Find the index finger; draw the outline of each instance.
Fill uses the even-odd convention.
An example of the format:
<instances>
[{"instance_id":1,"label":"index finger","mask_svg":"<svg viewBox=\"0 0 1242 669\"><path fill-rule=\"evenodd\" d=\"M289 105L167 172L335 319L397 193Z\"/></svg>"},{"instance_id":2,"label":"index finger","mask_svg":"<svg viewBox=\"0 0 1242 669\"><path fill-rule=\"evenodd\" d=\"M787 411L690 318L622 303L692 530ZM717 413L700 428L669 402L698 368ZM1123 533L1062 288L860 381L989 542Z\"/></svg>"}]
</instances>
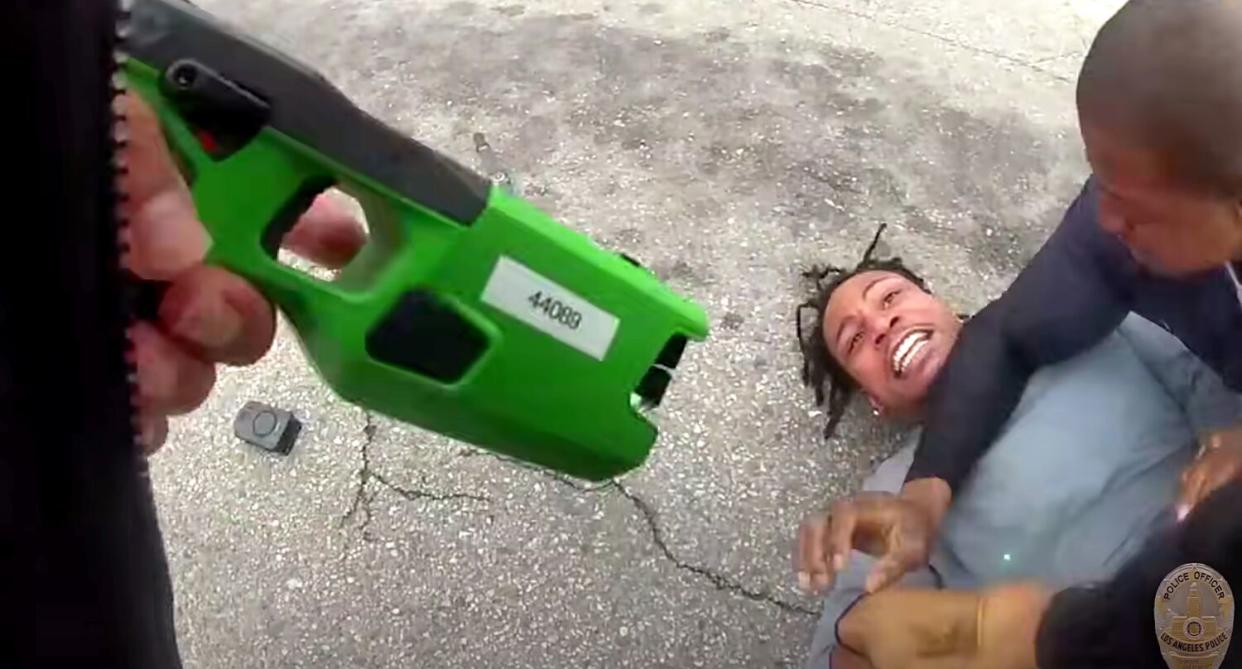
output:
<instances>
[{"instance_id":1,"label":"index finger","mask_svg":"<svg viewBox=\"0 0 1242 669\"><path fill-rule=\"evenodd\" d=\"M129 250L125 258L125 265L140 277L152 280L167 280L201 261L205 255L209 241L206 231L198 221L193 201L167 146L156 113L137 94L130 93L117 98L118 114L124 117L119 162L120 210L128 220Z\"/></svg>"},{"instance_id":2,"label":"index finger","mask_svg":"<svg viewBox=\"0 0 1242 669\"><path fill-rule=\"evenodd\" d=\"M818 583L826 581L829 577L829 566L824 549L824 541L829 521L824 513L815 513L804 521L799 529L799 544L795 553L795 568L801 588L813 594L818 591Z\"/></svg>"},{"instance_id":3,"label":"index finger","mask_svg":"<svg viewBox=\"0 0 1242 669\"><path fill-rule=\"evenodd\" d=\"M318 195L308 210L302 214L297 223L283 238L282 246L300 256L330 269L339 269L349 263L367 242L367 233L361 222L347 211L328 194Z\"/></svg>"},{"instance_id":4,"label":"index finger","mask_svg":"<svg viewBox=\"0 0 1242 669\"><path fill-rule=\"evenodd\" d=\"M828 539L828 552L831 562L829 572L834 578L836 573L844 570L847 565L849 555L853 547L853 536L857 523L857 507L851 502L839 501L834 504L830 513L830 525Z\"/></svg>"}]
</instances>

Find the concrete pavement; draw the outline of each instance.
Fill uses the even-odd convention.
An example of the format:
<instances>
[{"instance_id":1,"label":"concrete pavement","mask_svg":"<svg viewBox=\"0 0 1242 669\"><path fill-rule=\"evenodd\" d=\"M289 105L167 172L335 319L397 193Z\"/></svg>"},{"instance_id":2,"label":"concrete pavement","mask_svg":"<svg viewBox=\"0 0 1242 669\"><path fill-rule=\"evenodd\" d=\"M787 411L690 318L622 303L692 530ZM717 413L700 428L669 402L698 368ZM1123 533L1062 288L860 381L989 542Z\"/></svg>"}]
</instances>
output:
<instances>
[{"instance_id":1,"label":"concrete pavement","mask_svg":"<svg viewBox=\"0 0 1242 669\"><path fill-rule=\"evenodd\" d=\"M153 474L173 572L183 656L190 667L793 667L801 662L818 603L795 592L788 559L794 530L804 512L850 489L896 439L856 409L831 443L819 438L823 417L800 382L792 312L810 289L799 273L813 264L855 262L879 223L891 224L884 243L963 311L977 308L999 291L1048 233L1086 173L1074 124L1072 81L1088 41L1116 0L958 0L930 5L902 0L663 0L636 4L611 0L202 0L203 5L320 69L363 108L475 167L509 174L522 194L607 246L630 253L705 305L713 318L713 339L691 350L661 412L662 438L648 466L619 482L592 487L512 464L345 404L319 383L286 328L269 358L251 369L225 371L208 405L175 424L170 445L154 459ZM260 453L231 437L232 415L252 398L293 410L305 423L302 438L287 459ZM492 149L484 156L475 149L478 132Z\"/></svg>"}]
</instances>

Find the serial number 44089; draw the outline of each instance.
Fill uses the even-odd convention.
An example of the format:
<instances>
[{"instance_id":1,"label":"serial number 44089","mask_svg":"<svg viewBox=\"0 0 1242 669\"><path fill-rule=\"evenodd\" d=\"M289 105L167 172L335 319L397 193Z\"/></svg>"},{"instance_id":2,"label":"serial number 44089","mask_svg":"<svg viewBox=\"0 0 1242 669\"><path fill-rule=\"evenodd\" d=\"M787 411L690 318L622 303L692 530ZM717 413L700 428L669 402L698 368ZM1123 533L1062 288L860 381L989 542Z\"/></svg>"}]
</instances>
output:
<instances>
[{"instance_id":1,"label":"serial number 44089","mask_svg":"<svg viewBox=\"0 0 1242 669\"><path fill-rule=\"evenodd\" d=\"M527 300L535 310L541 312L547 317L571 329L576 330L580 327L582 319L582 313L565 304L551 295L545 295L541 290L529 296Z\"/></svg>"}]
</instances>

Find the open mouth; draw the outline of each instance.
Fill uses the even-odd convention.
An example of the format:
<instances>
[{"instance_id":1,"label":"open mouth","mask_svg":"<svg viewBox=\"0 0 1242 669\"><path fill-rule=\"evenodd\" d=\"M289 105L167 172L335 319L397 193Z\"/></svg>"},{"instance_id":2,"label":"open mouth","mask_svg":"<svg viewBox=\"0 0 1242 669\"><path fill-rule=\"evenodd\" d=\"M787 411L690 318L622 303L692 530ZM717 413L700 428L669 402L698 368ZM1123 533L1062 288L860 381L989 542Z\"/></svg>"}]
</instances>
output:
<instances>
[{"instance_id":1,"label":"open mouth","mask_svg":"<svg viewBox=\"0 0 1242 669\"><path fill-rule=\"evenodd\" d=\"M891 368L897 378L902 378L929 342L932 334L931 329L912 329L905 334L893 348L890 357Z\"/></svg>"}]
</instances>

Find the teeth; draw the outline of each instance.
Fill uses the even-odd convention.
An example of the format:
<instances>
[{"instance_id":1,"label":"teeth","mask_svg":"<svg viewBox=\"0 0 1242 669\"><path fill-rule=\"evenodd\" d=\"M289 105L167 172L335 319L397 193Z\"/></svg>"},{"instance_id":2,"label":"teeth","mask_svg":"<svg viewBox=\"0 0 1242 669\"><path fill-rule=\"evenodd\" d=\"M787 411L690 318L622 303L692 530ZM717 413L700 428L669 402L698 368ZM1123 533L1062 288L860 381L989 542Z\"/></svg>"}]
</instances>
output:
<instances>
[{"instance_id":1,"label":"teeth","mask_svg":"<svg viewBox=\"0 0 1242 669\"><path fill-rule=\"evenodd\" d=\"M923 347L927 344L927 338L922 338L915 344L902 362L901 370L903 375L909 366Z\"/></svg>"},{"instance_id":2,"label":"teeth","mask_svg":"<svg viewBox=\"0 0 1242 669\"><path fill-rule=\"evenodd\" d=\"M901 362L914 342L914 336L908 335L898 344L892 356L892 365L895 372L900 372L902 367Z\"/></svg>"},{"instance_id":3,"label":"teeth","mask_svg":"<svg viewBox=\"0 0 1242 669\"><path fill-rule=\"evenodd\" d=\"M891 361L893 371L899 376L904 373L917 354L926 344L930 337L930 333L926 331L913 331L905 336L894 351Z\"/></svg>"}]
</instances>

